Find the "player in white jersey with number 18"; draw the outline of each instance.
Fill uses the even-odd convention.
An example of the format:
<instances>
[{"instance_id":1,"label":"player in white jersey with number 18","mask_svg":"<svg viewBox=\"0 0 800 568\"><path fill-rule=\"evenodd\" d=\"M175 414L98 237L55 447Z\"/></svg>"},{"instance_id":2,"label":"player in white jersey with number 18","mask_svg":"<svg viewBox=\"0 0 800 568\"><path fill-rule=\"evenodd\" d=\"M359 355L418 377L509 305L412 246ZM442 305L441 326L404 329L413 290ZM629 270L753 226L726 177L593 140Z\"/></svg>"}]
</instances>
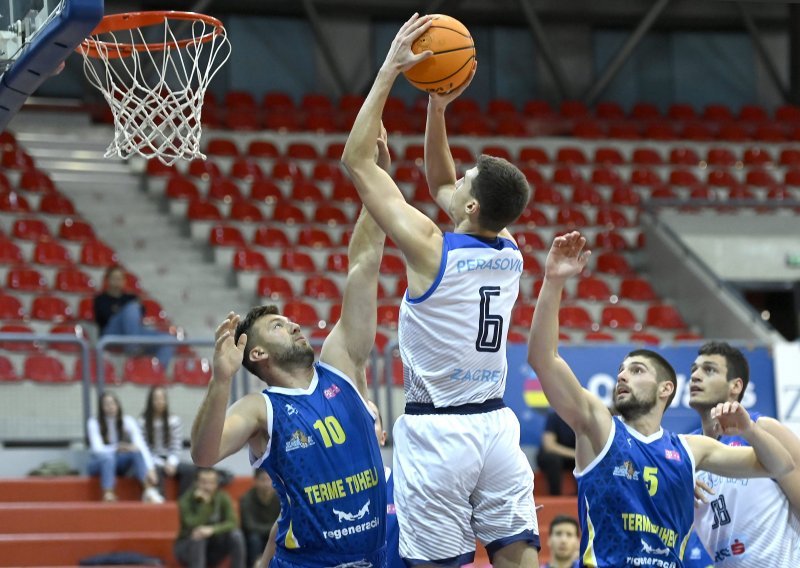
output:
<instances>
[{"instance_id":1,"label":"player in white jersey with number 18","mask_svg":"<svg viewBox=\"0 0 800 568\"><path fill-rule=\"evenodd\" d=\"M373 140L385 102L398 74L429 55L412 53L411 45L429 26L430 18L414 16L401 28L355 122L342 158L364 203L377 222L403 252L407 265L408 289L402 301L399 324L399 342L405 377L406 411L394 426L395 501L400 531L400 553L407 565L457 566L473 561L476 536L485 546L495 567L537 567L539 538L533 499L533 477L528 461L519 448L519 424L513 412L502 404L506 377L506 337L523 267L521 252L505 227L518 219L530 197L530 187L520 170L503 159L485 156L458 181L446 136L444 110L470 82L450 94L430 96L425 141L425 165L428 184L437 203L448 213L455 225L453 232L442 233L434 222L406 202L395 182L371 160Z\"/></svg>"},{"instance_id":2,"label":"player in white jersey with number 18","mask_svg":"<svg viewBox=\"0 0 800 568\"><path fill-rule=\"evenodd\" d=\"M762 478L748 479L728 477L702 472L699 478L714 491L695 511L695 528L701 541L706 547L717 567L800 567L800 439L776 420L750 412L751 419L781 442L795 460L795 470L779 479ZM690 404L701 416L703 428L696 433L714 437L728 446L743 446L750 445L741 436L722 436L714 429L710 414L711 409L720 403L733 403L741 401L749 382L749 366L743 353L725 342L708 342L701 347L691 369Z\"/></svg>"}]
</instances>

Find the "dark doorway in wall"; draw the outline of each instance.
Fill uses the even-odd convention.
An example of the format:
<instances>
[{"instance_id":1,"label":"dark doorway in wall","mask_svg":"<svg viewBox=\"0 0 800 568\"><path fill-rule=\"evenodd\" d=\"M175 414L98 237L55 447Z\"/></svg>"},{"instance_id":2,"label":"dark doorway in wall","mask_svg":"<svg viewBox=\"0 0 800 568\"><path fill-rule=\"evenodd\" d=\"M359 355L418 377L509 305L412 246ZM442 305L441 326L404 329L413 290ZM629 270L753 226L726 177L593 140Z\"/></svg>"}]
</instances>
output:
<instances>
[{"instance_id":1,"label":"dark doorway in wall","mask_svg":"<svg viewBox=\"0 0 800 568\"><path fill-rule=\"evenodd\" d=\"M800 282L760 283L741 283L737 285L746 299L762 316L769 323L788 340L792 341L797 339L800 334Z\"/></svg>"}]
</instances>

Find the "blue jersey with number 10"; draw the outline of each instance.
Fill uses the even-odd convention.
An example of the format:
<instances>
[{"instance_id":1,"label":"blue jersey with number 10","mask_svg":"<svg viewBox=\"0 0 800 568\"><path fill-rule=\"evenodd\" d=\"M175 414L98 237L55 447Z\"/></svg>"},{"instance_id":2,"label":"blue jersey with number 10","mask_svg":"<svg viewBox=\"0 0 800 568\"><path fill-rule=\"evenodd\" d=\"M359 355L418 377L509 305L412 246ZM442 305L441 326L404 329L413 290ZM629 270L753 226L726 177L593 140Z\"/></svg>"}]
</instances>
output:
<instances>
[{"instance_id":1,"label":"blue jersey with number 10","mask_svg":"<svg viewBox=\"0 0 800 568\"><path fill-rule=\"evenodd\" d=\"M631 566L644 566L654 568L680 568L684 566L682 558L693 525L694 481L694 461L684 437L662 430L647 437L628 427L620 418L614 417L608 441L599 455L583 472L577 473L579 510L582 533L581 544L582 566L616 568Z\"/></svg>"},{"instance_id":2,"label":"blue jersey with number 10","mask_svg":"<svg viewBox=\"0 0 800 568\"><path fill-rule=\"evenodd\" d=\"M276 565L330 566L351 563L381 567L385 561L386 482L382 460L374 429L375 420L351 381L336 369L323 363L317 363L311 385L306 389L268 388L262 391L267 405L269 444L267 453L259 459L252 459L253 466L267 470L281 501L281 515L278 522Z\"/></svg>"}]
</instances>

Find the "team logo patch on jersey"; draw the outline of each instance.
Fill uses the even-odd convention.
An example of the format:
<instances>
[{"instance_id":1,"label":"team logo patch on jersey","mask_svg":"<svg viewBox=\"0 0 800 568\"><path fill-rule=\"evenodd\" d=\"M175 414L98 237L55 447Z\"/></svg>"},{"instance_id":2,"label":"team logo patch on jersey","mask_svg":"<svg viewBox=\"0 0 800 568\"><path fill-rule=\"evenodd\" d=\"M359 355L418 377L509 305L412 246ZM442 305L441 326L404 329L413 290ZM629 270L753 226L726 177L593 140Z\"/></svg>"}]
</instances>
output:
<instances>
[{"instance_id":1,"label":"team logo patch on jersey","mask_svg":"<svg viewBox=\"0 0 800 568\"><path fill-rule=\"evenodd\" d=\"M629 480L639 480L639 471L636 471L634 465L630 460L626 460L622 465L615 467L613 471L613 475L619 477L623 477Z\"/></svg>"},{"instance_id":2,"label":"team logo patch on jersey","mask_svg":"<svg viewBox=\"0 0 800 568\"><path fill-rule=\"evenodd\" d=\"M347 521L356 521L360 520L369 514L370 499L363 506L357 513L349 513L333 509L332 510L337 517L340 523Z\"/></svg>"},{"instance_id":3,"label":"team logo patch on jersey","mask_svg":"<svg viewBox=\"0 0 800 568\"><path fill-rule=\"evenodd\" d=\"M291 437L286 443L285 447L285 451L288 452L298 449L304 449L309 447L315 445L314 439L308 436L300 430L296 430Z\"/></svg>"},{"instance_id":4,"label":"team logo patch on jersey","mask_svg":"<svg viewBox=\"0 0 800 568\"><path fill-rule=\"evenodd\" d=\"M286 413L290 416L294 415L299 414L299 412L292 404L288 403L285 406Z\"/></svg>"},{"instance_id":5,"label":"team logo patch on jersey","mask_svg":"<svg viewBox=\"0 0 800 568\"><path fill-rule=\"evenodd\" d=\"M665 455L666 459L676 461L682 461L681 458L680 454L677 450L665 449Z\"/></svg>"},{"instance_id":6,"label":"team logo patch on jersey","mask_svg":"<svg viewBox=\"0 0 800 568\"><path fill-rule=\"evenodd\" d=\"M329 388L324 390L323 392L326 399L331 399L337 396L341 391L338 386L334 384L330 387Z\"/></svg>"},{"instance_id":7,"label":"team logo patch on jersey","mask_svg":"<svg viewBox=\"0 0 800 568\"><path fill-rule=\"evenodd\" d=\"M642 546L642 552L653 555L664 555L664 556L669 554L669 548L667 547L658 548L650 546L644 539L640 539Z\"/></svg>"}]
</instances>

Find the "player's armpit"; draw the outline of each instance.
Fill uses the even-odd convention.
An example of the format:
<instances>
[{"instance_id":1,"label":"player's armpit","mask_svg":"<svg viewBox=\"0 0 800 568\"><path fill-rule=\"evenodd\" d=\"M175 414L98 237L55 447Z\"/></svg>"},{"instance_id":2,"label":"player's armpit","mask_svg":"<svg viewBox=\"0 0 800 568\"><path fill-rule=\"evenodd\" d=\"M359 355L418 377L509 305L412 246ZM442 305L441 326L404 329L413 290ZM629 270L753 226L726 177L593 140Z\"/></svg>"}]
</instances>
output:
<instances>
[{"instance_id":1,"label":"player's armpit","mask_svg":"<svg viewBox=\"0 0 800 568\"><path fill-rule=\"evenodd\" d=\"M783 491L797 514L800 514L800 439L792 431L775 419L767 417L760 417L757 424L778 440L789 452L795 463L793 471L777 480Z\"/></svg>"}]
</instances>

